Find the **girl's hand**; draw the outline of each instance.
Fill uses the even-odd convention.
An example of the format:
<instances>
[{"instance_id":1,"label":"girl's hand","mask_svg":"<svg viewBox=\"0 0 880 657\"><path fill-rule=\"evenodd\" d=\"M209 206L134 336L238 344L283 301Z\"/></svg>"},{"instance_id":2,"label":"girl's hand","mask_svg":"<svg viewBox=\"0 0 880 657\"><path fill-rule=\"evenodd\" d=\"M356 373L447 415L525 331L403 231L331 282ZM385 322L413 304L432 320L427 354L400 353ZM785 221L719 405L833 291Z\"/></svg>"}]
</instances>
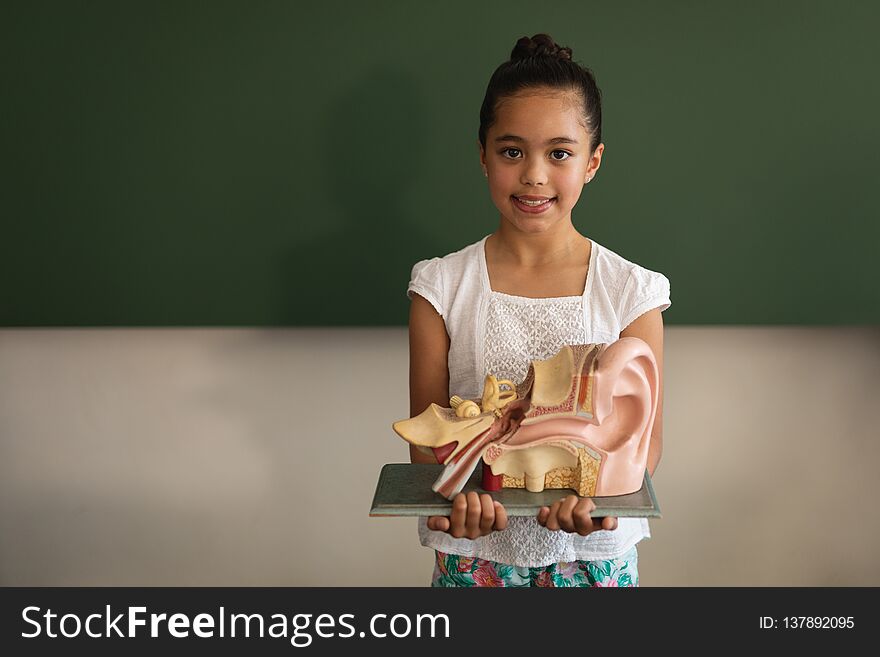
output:
<instances>
[{"instance_id":1,"label":"girl's hand","mask_svg":"<svg viewBox=\"0 0 880 657\"><path fill-rule=\"evenodd\" d=\"M438 516L429 517L427 524L429 529L445 532L456 538L462 538L475 539L497 530L504 530L507 526L507 517L505 509L501 503L493 500L489 494L478 495L474 490L467 494L459 493L453 500L453 509L450 517Z\"/></svg>"},{"instance_id":2,"label":"girl's hand","mask_svg":"<svg viewBox=\"0 0 880 657\"><path fill-rule=\"evenodd\" d=\"M580 498L574 495L570 495L557 501L550 507L543 507L538 511L537 522L549 530L560 530L585 536L596 530L613 530L617 528L617 518L609 516L604 518L593 518L589 515L596 507L591 498Z\"/></svg>"}]
</instances>

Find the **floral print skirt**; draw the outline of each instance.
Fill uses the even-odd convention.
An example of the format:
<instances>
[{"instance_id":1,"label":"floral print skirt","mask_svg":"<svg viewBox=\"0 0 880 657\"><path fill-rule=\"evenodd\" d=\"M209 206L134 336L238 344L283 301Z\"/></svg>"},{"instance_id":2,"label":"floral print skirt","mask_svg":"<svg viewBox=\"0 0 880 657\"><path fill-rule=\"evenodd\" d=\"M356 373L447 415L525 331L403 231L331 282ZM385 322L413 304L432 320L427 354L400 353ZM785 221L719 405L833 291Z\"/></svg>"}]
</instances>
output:
<instances>
[{"instance_id":1,"label":"floral print skirt","mask_svg":"<svg viewBox=\"0 0 880 657\"><path fill-rule=\"evenodd\" d=\"M607 560L563 562L541 567L519 567L495 562L436 551L432 587L631 587L638 587L637 551L635 546L618 558Z\"/></svg>"}]
</instances>

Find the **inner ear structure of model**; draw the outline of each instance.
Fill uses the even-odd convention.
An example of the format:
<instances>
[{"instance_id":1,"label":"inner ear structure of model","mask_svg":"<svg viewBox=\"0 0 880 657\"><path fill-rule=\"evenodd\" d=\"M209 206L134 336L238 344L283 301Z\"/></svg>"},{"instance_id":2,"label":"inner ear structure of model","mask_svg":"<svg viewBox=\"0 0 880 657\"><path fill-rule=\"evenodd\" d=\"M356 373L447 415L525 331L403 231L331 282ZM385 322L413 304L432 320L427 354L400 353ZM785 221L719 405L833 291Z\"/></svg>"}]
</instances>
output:
<instances>
[{"instance_id":1,"label":"inner ear structure of model","mask_svg":"<svg viewBox=\"0 0 880 657\"><path fill-rule=\"evenodd\" d=\"M659 376L655 358L648 344L638 338L626 337L609 344L566 345L549 360L532 361L525 379L519 385L487 374L481 399L451 398L448 408L433 403L418 416L393 423L394 431L411 444L432 449L439 463L446 466L431 488L450 500L461 491L482 458L483 466L482 489L495 492L503 488L524 488L535 493L547 489L571 488L584 497L623 495L640 490L647 462L650 439L658 402Z\"/></svg>"}]
</instances>

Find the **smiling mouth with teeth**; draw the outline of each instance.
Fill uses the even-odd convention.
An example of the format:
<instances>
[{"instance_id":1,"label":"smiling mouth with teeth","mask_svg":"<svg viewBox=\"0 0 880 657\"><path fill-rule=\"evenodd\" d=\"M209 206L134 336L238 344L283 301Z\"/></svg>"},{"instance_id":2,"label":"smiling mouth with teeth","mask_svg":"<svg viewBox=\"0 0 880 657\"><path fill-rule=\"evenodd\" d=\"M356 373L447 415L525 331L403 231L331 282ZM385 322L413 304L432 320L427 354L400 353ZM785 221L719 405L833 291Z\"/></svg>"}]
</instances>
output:
<instances>
[{"instance_id":1,"label":"smiling mouth with teeth","mask_svg":"<svg viewBox=\"0 0 880 657\"><path fill-rule=\"evenodd\" d=\"M547 203L553 200L556 197L539 200L529 200L514 196L515 199L521 203L533 207L539 206Z\"/></svg>"}]
</instances>

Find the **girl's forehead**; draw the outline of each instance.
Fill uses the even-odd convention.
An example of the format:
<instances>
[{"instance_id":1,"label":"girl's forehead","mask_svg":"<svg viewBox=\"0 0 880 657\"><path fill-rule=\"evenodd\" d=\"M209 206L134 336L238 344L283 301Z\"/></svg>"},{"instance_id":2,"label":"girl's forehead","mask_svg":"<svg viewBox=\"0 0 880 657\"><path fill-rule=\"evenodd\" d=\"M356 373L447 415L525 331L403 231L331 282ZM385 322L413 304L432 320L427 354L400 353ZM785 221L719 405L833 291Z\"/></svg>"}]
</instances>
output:
<instances>
[{"instance_id":1,"label":"girl's forehead","mask_svg":"<svg viewBox=\"0 0 880 657\"><path fill-rule=\"evenodd\" d=\"M582 101L577 93L552 90L522 92L500 99L496 106L495 121L489 130L494 136L511 134L530 140L534 139L541 141L573 133L577 134L579 140L586 135L583 112Z\"/></svg>"}]
</instances>

